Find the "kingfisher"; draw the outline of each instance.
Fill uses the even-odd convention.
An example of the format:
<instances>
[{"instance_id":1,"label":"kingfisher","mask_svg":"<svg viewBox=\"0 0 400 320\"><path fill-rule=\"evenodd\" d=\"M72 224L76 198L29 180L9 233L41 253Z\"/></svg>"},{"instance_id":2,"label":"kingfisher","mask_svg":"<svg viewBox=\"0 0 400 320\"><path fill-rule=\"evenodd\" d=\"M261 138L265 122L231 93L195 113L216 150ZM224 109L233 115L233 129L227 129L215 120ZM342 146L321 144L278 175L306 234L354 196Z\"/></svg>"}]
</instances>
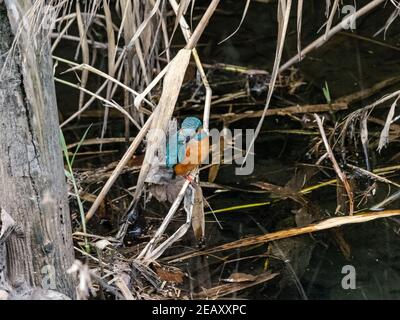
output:
<instances>
[{"instance_id":1,"label":"kingfisher","mask_svg":"<svg viewBox=\"0 0 400 320\"><path fill-rule=\"evenodd\" d=\"M180 176L186 176L194 169L202 164L207 159L209 152L209 137L203 128L203 125L201 120L195 117L186 117L182 123L180 130L169 138L167 146L166 163L168 168L173 168L175 175Z\"/></svg>"},{"instance_id":2,"label":"kingfisher","mask_svg":"<svg viewBox=\"0 0 400 320\"><path fill-rule=\"evenodd\" d=\"M190 180L190 172L200 166L207 159L209 152L209 135L203 128L202 121L195 117L186 117L182 123L180 130L169 135L166 144L165 156L168 175L168 183L161 183L151 182L151 187L155 188L152 192L155 197L160 194L159 198L168 199L175 199L178 193L174 194L175 189L173 184L170 169L173 169L174 176L180 176ZM127 232L132 236L136 237L141 234L143 228L136 223L139 215L138 201L132 203L127 212L127 216L126 221L121 228L117 236L118 239L123 239L129 225L131 230ZM155 180L160 179L159 182L166 182L165 178L163 173L159 174ZM164 173L166 170L159 170ZM181 188L179 186L177 193ZM164 177L161 180L160 176ZM175 183L178 180L174 179ZM175 194L171 197L169 196Z\"/></svg>"}]
</instances>

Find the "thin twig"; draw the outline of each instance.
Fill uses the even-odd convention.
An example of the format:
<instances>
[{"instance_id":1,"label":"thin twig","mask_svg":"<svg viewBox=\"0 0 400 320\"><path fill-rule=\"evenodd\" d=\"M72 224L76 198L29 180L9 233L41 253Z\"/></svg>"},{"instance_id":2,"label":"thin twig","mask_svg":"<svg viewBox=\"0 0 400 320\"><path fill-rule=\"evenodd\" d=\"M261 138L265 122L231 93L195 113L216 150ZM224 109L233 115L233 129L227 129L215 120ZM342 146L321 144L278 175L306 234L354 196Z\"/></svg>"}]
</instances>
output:
<instances>
[{"instance_id":1,"label":"thin twig","mask_svg":"<svg viewBox=\"0 0 400 320\"><path fill-rule=\"evenodd\" d=\"M345 174L343 173L338 164L331 148L328 142L323 126L321 119L317 114L313 114L315 118L321 134L328 156L330 159L333 165L333 167L339 178L343 184L349 199L349 215L352 215L354 211L354 206L353 193L350 185Z\"/></svg>"}]
</instances>

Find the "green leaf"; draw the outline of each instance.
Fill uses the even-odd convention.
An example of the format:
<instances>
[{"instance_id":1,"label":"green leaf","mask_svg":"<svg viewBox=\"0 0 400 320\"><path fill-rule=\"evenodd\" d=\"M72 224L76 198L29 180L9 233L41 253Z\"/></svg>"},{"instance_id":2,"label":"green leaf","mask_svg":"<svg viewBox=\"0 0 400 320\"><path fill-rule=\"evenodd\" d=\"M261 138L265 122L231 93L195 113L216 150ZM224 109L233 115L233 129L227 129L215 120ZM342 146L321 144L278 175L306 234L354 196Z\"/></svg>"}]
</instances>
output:
<instances>
[{"instance_id":1,"label":"green leaf","mask_svg":"<svg viewBox=\"0 0 400 320\"><path fill-rule=\"evenodd\" d=\"M322 87L323 93L328 104L332 104L330 103L332 102L330 93L328 85L326 81L325 82L325 86L323 89Z\"/></svg>"},{"instance_id":2,"label":"green leaf","mask_svg":"<svg viewBox=\"0 0 400 320\"><path fill-rule=\"evenodd\" d=\"M82 144L86 138L87 135L92 126L92 123L86 130L78 145L77 146L75 151L71 160L71 166L72 168L76 155L78 152Z\"/></svg>"}]
</instances>

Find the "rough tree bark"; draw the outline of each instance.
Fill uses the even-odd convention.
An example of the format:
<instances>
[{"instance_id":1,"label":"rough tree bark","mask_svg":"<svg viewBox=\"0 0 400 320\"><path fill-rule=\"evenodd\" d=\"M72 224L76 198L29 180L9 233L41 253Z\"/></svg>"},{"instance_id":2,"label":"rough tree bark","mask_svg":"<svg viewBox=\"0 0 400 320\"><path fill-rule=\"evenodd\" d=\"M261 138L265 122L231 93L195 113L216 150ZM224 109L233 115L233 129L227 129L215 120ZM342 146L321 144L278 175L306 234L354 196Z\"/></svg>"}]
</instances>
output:
<instances>
[{"instance_id":1,"label":"rough tree bark","mask_svg":"<svg viewBox=\"0 0 400 320\"><path fill-rule=\"evenodd\" d=\"M14 54L5 61L23 17L32 4L31 0L0 0L0 68L2 72L0 82L0 208L6 211L16 223L18 232L13 232L5 242L7 250L7 280L13 289L39 287L55 290L74 298L74 280L65 271L72 265L74 257L67 194L59 136L59 126L51 57L47 40L39 33L33 36L28 24L23 27L20 33Z\"/></svg>"}]
</instances>

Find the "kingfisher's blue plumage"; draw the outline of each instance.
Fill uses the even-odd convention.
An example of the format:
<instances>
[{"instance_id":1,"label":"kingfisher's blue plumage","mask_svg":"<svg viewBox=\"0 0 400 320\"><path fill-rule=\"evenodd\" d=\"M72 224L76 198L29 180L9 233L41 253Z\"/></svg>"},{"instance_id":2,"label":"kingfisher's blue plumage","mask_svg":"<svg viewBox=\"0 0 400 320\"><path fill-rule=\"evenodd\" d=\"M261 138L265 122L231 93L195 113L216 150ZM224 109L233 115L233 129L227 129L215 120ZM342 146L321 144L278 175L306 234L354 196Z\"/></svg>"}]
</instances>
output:
<instances>
[{"instance_id":1,"label":"kingfisher's blue plumage","mask_svg":"<svg viewBox=\"0 0 400 320\"><path fill-rule=\"evenodd\" d=\"M197 133L198 129L202 127L202 121L195 117L188 117L184 119L181 125L181 129L177 133L173 135L168 138L166 157L166 163L169 168L173 167L177 164L182 162L185 158L186 150L186 145L190 140L195 139L199 141L204 138L205 132Z\"/></svg>"},{"instance_id":2,"label":"kingfisher's blue plumage","mask_svg":"<svg viewBox=\"0 0 400 320\"><path fill-rule=\"evenodd\" d=\"M181 125L181 129L188 129L195 130L197 131L202 125L202 121L199 119L195 117L188 117L186 118L185 118Z\"/></svg>"},{"instance_id":3,"label":"kingfisher's blue plumage","mask_svg":"<svg viewBox=\"0 0 400 320\"><path fill-rule=\"evenodd\" d=\"M169 136L168 135L166 146L166 164L168 168L172 168L173 166L177 164L178 142L178 133L174 133L173 135Z\"/></svg>"}]
</instances>

